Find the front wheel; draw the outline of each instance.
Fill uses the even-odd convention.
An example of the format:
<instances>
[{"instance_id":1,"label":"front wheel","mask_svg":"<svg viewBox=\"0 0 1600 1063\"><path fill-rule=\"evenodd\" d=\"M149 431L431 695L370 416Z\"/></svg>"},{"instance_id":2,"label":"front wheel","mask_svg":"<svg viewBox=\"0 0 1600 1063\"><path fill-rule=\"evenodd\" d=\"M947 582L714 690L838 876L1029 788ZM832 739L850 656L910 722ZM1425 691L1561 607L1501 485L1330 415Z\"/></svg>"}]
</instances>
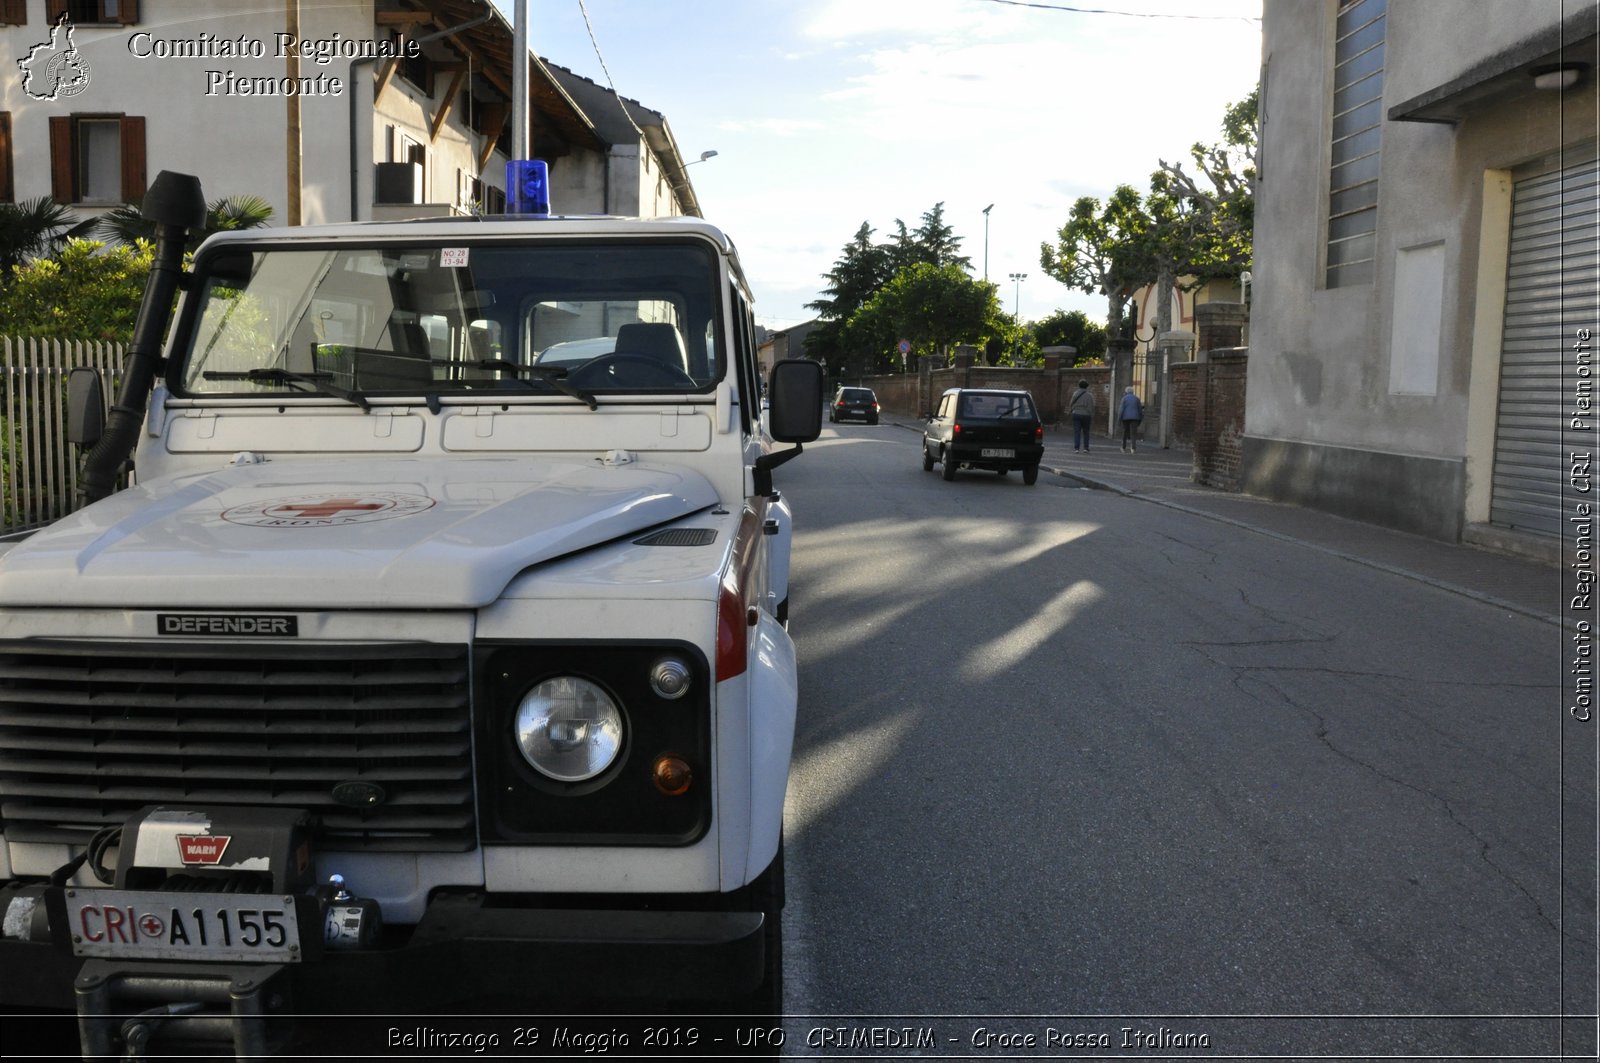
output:
<instances>
[{"instance_id":1,"label":"front wheel","mask_svg":"<svg viewBox=\"0 0 1600 1063\"><path fill-rule=\"evenodd\" d=\"M1025 484L1031 486L1036 483L1038 475L1038 465L1027 466L1023 471L1023 480Z\"/></svg>"},{"instance_id":2,"label":"front wheel","mask_svg":"<svg viewBox=\"0 0 1600 1063\"><path fill-rule=\"evenodd\" d=\"M934 468L935 460L925 444L922 448L922 467L924 471L930 471Z\"/></svg>"}]
</instances>

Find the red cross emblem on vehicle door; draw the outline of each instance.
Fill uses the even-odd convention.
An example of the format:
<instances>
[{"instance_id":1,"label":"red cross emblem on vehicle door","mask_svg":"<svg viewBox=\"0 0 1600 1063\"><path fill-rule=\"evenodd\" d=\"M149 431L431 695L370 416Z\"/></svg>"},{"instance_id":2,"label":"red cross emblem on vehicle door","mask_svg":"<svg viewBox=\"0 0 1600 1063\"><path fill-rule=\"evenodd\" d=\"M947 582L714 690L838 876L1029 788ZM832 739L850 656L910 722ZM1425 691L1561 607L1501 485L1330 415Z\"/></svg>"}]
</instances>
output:
<instances>
[{"instance_id":1,"label":"red cross emblem on vehicle door","mask_svg":"<svg viewBox=\"0 0 1600 1063\"><path fill-rule=\"evenodd\" d=\"M281 505L268 510L269 513L303 517L322 518L339 516L347 512L357 513L379 511L390 507L391 503L383 501L369 501L352 497Z\"/></svg>"}]
</instances>

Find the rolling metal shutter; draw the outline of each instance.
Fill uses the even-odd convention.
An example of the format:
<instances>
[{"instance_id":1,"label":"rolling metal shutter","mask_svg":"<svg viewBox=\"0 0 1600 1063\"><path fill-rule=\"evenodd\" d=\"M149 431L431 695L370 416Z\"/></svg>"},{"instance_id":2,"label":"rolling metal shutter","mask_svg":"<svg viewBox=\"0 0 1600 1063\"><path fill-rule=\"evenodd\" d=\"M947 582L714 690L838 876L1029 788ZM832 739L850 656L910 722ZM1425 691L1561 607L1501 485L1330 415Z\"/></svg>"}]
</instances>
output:
<instances>
[{"instance_id":1,"label":"rolling metal shutter","mask_svg":"<svg viewBox=\"0 0 1600 1063\"><path fill-rule=\"evenodd\" d=\"M1592 159L1558 171L1518 181L1514 186L1490 518L1493 524L1541 535L1560 536L1562 529L1561 495L1568 469L1561 438L1575 364L1569 357L1569 347L1580 325L1592 326L1596 294L1600 289L1600 198L1600 166Z\"/></svg>"}]
</instances>

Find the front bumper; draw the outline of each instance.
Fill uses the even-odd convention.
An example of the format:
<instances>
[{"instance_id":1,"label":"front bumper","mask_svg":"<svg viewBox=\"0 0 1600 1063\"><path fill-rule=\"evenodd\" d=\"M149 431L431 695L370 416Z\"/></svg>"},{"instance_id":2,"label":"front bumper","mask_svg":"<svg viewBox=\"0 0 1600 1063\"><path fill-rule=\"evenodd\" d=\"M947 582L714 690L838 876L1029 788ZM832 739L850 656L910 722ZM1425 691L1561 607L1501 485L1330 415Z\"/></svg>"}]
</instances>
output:
<instances>
[{"instance_id":1,"label":"front bumper","mask_svg":"<svg viewBox=\"0 0 1600 1063\"><path fill-rule=\"evenodd\" d=\"M736 1000L754 993L764 977L766 916L760 911L618 910L521 907L498 897L492 905L482 894L436 896L414 931L396 933L373 949L324 952L320 958L276 967L294 1013L384 1014L427 1013L496 1000L506 1005L579 997L626 1001ZM197 968L226 973L249 965L164 963L159 961L89 960L74 955L66 942L0 939L0 1004L12 1009L70 1009L85 987L80 976L94 970L96 980Z\"/></svg>"}]
</instances>

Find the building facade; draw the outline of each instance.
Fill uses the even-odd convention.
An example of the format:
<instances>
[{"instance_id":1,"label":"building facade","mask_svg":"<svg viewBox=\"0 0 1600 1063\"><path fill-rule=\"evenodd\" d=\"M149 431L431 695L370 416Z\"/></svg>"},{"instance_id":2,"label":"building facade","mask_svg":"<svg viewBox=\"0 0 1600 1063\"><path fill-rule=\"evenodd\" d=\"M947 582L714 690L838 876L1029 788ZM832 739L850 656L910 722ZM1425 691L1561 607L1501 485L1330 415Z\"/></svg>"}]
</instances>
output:
<instances>
[{"instance_id":1,"label":"building facade","mask_svg":"<svg viewBox=\"0 0 1600 1063\"><path fill-rule=\"evenodd\" d=\"M1539 0L1510 4L1465 0L1266 0L1263 24L1264 61L1247 411L1242 476L1246 490L1452 541L1469 540L1556 557L1574 443L1589 446L1587 353L1573 350L1596 324L1597 46L1600 14L1592 0Z\"/></svg>"},{"instance_id":2,"label":"building facade","mask_svg":"<svg viewBox=\"0 0 1600 1063\"><path fill-rule=\"evenodd\" d=\"M512 28L491 0L292 0L249 6L222 0L0 0L0 87L0 199L19 202L47 194L85 214L138 199L156 171L170 169L198 175L209 198L255 194L274 206L276 225L502 210L504 203L512 85ZM664 118L625 127L591 116L562 85L549 65L533 56L529 81L532 155L548 161L554 211L637 215L699 214ZM597 111L620 106L608 91L589 103ZM637 195L637 186L654 187L667 179L667 194Z\"/></svg>"}]
</instances>

